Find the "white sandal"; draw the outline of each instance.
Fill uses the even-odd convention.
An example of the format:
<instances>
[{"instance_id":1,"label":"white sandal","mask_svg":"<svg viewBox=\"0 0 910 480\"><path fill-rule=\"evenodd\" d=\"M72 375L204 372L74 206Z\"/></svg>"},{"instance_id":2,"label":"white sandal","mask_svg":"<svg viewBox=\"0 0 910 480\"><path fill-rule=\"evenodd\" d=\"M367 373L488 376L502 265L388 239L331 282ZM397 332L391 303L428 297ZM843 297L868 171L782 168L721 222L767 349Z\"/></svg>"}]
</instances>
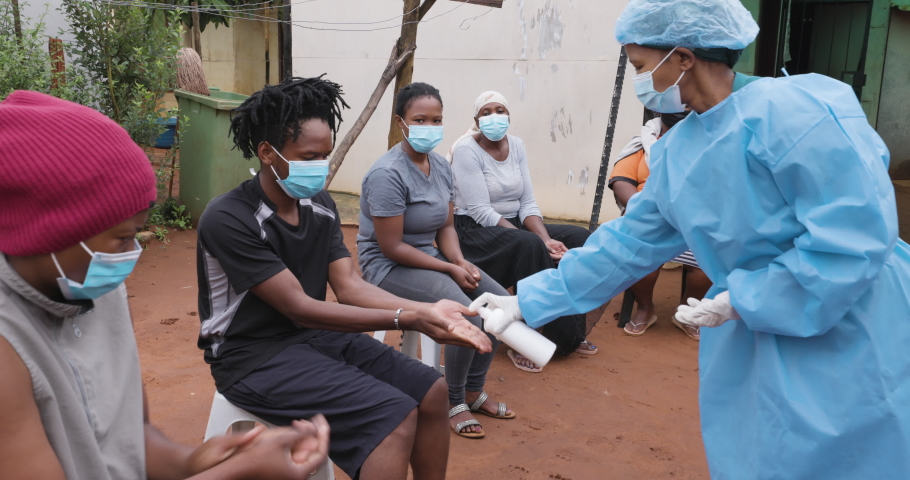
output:
<instances>
[{"instance_id":1,"label":"white sandal","mask_svg":"<svg viewBox=\"0 0 910 480\"><path fill-rule=\"evenodd\" d=\"M467 438L482 438L485 436L485 432L463 432L463 429L469 426L482 426L477 420L472 418L472 419L461 422L455 425L452 429L457 435ZM457 405L449 410L449 419L463 412L470 411L470 407L464 403L463 404Z\"/></svg>"},{"instance_id":2,"label":"white sandal","mask_svg":"<svg viewBox=\"0 0 910 480\"><path fill-rule=\"evenodd\" d=\"M637 324L630 320L628 324L622 329L626 335L637 337L645 334L648 329L656 322L658 318L656 315L652 315L645 325L644 329L640 332L636 333L628 329L630 325L634 328L642 324L639 323Z\"/></svg>"},{"instance_id":3,"label":"white sandal","mask_svg":"<svg viewBox=\"0 0 910 480\"><path fill-rule=\"evenodd\" d=\"M489 397L486 392L482 392L477 399L470 407L471 412L484 414L493 418L502 419L514 419L517 415L511 411L511 415L507 415L508 409L505 403L498 402L497 411L495 415L481 409L482 406Z\"/></svg>"}]
</instances>

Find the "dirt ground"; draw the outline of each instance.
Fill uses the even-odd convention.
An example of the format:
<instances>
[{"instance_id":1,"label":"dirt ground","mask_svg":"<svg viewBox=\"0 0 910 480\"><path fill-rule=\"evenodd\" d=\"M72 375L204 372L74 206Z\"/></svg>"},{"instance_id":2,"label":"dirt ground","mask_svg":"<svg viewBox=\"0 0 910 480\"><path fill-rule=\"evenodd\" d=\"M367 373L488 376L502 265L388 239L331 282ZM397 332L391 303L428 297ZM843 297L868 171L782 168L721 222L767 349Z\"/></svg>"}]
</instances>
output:
<instances>
[{"instance_id":1,"label":"dirt ground","mask_svg":"<svg viewBox=\"0 0 910 480\"><path fill-rule=\"evenodd\" d=\"M489 372L486 390L497 400L506 402L519 416L513 421L479 417L488 435L479 441L452 436L448 478L455 479L483 478L500 479L694 479L709 478L700 434L697 403L697 342L690 340L668 321L679 294L679 270L663 272L655 294L660 321L641 338L624 336L613 319L622 301L615 299L590 338L601 350L596 356L577 355L554 359L540 375L517 371L501 348ZM202 439L215 386L196 342L199 326L195 264L195 231L171 233L168 245L152 240L127 284L153 422L169 436L187 444L199 444ZM346 243L354 253L355 228L345 227ZM385 342L397 346L397 335L389 334ZM338 479L348 478L336 469Z\"/></svg>"}]
</instances>

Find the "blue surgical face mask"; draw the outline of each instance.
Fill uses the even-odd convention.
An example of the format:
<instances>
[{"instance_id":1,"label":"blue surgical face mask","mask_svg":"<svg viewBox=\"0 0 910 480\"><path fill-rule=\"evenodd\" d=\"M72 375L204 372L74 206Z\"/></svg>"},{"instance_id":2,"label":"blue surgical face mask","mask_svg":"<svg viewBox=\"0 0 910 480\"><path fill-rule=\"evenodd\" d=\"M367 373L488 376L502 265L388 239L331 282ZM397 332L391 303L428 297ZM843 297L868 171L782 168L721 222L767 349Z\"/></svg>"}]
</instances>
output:
<instances>
[{"instance_id":1,"label":"blue surgical face mask","mask_svg":"<svg viewBox=\"0 0 910 480\"><path fill-rule=\"evenodd\" d=\"M444 132L442 126L418 125L409 125L409 135L406 135L407 140L414 150L420 153L428 153L438 146L443 139ZM403 129L401 134L405 135Z\"/></svg>"},{"instance_id":2,"label":"blue surgical face mask","mask_svg":"<svg viewBox=\"0 0 910 480\"><path fill-rule=\"evenodd\" d=\"M680 91L678 83L683 77L685 72L682 73L674 85L670 87L664 92L657 92L653 85L652 73L658 69L672 54L677 48L673 48L653 70L636 75L633 79L637 96L642 103L649 109L661 113L677 113L685 111L685 106L681 101Z\"/></svg>"},{"instance_id":3,"label":"blue surgical face mask","mask_svg":"<svg viewBox=\"0 0 910 480\"><path fill-rule=\"evenodd\" d=\"M304 199L313 197L317 194L324 188L329 171L329 160L293 161L289 161L282 156L273 146L272 148L278 156L289 164L289 173L287 179L281 179L272 165L270 166L276 178L279 185L286 194L291 197L297 199Z\"/></svg>"},{"instance_id":4,"label":"blue surgical face mask","mask_svg":"<svg viewBox=\"0 0 910 480\"><path fill-rule=\"evenodd\" d=\"M83 242L79 243L92 258L84 280L81 284L77 282L67 279L53 252L51 256L61 276L57 279L58 285L64 297L69 300L94 300L108 293L121 285L133 270L142 251L137 240L133 251L113 254L98 252L92 252Z\"/></svg>"},{"instance_id":5,"label":"blue surgical face mask","mask_svg":"<svg viewBox=\"0 0 910 480\"><path fill-rule=\"evenodd\" d=\"M498 141L505 137L510 125L509 115L500 114L490 114L492 115L483 116L478 119L479 127L480 131L491 141Z\"/></svg>"}]
</instances>

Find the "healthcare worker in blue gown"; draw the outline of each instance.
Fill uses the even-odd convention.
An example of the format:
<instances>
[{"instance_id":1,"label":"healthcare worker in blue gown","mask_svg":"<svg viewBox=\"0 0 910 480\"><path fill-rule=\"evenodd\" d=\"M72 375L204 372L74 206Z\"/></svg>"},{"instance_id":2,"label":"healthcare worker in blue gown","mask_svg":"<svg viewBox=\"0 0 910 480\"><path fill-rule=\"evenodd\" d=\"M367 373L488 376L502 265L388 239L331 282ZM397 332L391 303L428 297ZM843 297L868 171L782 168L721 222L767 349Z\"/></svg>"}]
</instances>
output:
<instances>
[{"instance_id":1,"label":"healthcare worker in blue gown","mask_svg":"<svg viewBox=\"0 0 910 480\"><path fill-rule=\"evenodd\" d=\"M713 479L910 479L910 247L899 239L894 191L888 175L889 151L869 124L851 87L818 74L756 79L732 73L737 53L753 41L759 28L738 0L632 0L617 22L616 33L636 70L635 91L648 107L670 114L688 104L694 111L651 148L651 174L645 189L630 200L625 216L601 225L582 248L570 250L555 269L543 271L520 282L517 297L482 296L472 307L484 304L507 311L502 324L485 326L494 333L520 317L536 328L558 317L590 311L621 292L689 246L714 284L706 299L679 308L678 320L703 327L700 341L700 415L709 468Z\"/></svg>"}]
</instances>

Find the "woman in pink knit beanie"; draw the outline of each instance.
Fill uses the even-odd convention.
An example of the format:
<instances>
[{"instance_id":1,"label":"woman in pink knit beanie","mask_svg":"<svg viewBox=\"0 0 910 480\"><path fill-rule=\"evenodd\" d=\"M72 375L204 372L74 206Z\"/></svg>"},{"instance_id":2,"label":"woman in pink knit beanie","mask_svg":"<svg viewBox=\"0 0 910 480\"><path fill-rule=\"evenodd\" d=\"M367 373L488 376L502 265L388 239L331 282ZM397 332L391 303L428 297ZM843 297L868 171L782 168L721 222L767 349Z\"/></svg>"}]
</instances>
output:
<instances>
[{"instance_id":1,"label":"woman in pink knit beanie","mask_svg":"<svg viewBox=\"0 0 910 480\"><path fill-rule=\"evenodd\" d=\"M173 443L148 423L136 345L123 282L134 267L141 251L135 237L156 197L156 178L145 154L116 123L92 109L34 92L16 91L0 103L0 386L0 421L6 437L0 444L0 470L5 478L79 479L278 478L305 478L325 460L329 428L322 417L266 432L261 428L244 434L216 438L195 449Z\"/></svg>"}]
</instances>

